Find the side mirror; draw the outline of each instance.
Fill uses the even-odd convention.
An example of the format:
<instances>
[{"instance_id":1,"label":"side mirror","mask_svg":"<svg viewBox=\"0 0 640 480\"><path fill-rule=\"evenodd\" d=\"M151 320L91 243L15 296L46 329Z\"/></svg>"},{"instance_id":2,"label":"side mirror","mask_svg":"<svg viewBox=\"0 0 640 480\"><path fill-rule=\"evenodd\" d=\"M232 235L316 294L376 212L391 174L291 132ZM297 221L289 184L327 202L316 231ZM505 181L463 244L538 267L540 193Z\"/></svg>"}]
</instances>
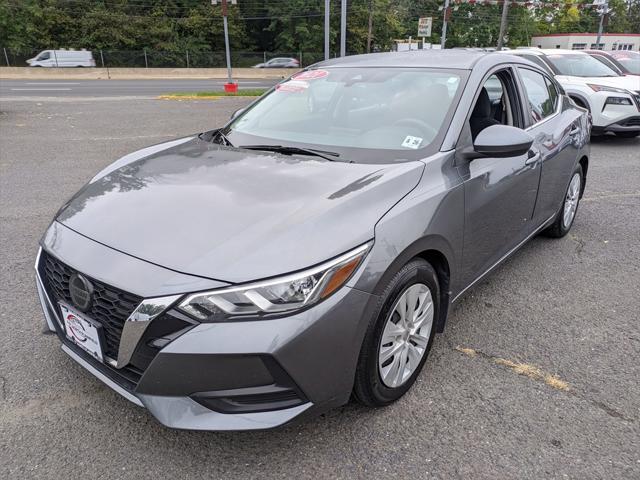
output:
<instances>
[{"instance_id":1,"label":"side mirror","mask_svg":"<svg viewBox=\"0 0 640 480\"><path fill-rule=\"evenodd\" d=\"M231 120L233 120L242 113L245 109L246 108L240 108L233 112L231 116L230 117Z\"/></svg>"},{"instance_id":2,"label":"side mirror","mask_svg":"<svg viewBox=\"0 0 640 480\"><path fill-rule=\"evenodd\" d=\"M500 158L518 156L526 154L530 149L534 139L530 134L519 128L505 125L492 125L482 130L475 139L472 152L468 152L465 156L470 159L482 157L495 157Z\"/></svg>"}]
</instances>

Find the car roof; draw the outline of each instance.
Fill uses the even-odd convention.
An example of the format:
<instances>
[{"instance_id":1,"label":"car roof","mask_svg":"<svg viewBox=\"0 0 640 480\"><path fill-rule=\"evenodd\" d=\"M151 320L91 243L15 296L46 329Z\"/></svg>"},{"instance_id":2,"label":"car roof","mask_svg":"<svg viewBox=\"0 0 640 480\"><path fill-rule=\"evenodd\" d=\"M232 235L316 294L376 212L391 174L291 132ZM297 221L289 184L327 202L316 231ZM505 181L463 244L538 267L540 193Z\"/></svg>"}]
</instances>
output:
<instances>
[{"instance_id":1,"label":"car roof","mask_svg":"<svg viewBox=\"0 0 640 480\"><path fill-rule=\"evenodd\" d=\"M481 58L486 55L486 52L482 52L463 50L450 50L416 50L400 52L390 52L356 55L332 59L320 63L319 65L326 67L332 66L349 67L371 67L378 66L401 67L426 67L439 68L470 69Z\"/></svg>"},{"instance_id":2,"label":"car roof","mask_svg":"<svg viewBox=\"0 0 640 480\"><path fill-rule=\"evenodd\" d=\"M495 58L495 62L508 61L513 52L511 49L508 53L496 52L490 52L460 49L430 50L417 50L401 52L391 52L355 55L332 59L315 64L314 67L420 67L470 70L480 59L488 57ZM512 61L516 59L511 57Z\"/></svg>"},{"instance_id":3,"label":"car roof","mask_svg":"<svg viewBox=\"0 0 640 480\"><path fill-rule=\"evenodd\" d=\"M618 50L614 51L608 52L610 56L613 56L614 58L618 57L635 58L640 58L640 52L628 50Z\"/></svg>"},{"instance_id":4,"label":"car roof","mask_svg":"<svg viewBox=\"0 0 640 480\"><path fill-rule=\"evenodd\" d=\"M583 55L588 55L588 53L584 51L579 50L559 49L542 49L534 47L527 48L519 49L514 51L510 51L510 53L517 55L532 54L541 56L550 55L572 55L576 54Z\"/></svg>"}]
</instances>

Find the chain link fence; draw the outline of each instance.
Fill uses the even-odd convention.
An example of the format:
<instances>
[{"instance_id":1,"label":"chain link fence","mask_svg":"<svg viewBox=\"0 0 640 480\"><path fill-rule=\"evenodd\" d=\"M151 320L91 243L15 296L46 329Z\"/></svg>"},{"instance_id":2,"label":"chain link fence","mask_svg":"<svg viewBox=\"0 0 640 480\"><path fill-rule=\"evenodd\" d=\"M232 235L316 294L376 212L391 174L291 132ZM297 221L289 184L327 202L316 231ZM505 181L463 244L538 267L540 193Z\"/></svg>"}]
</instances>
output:
<instances>
[{"instance_id":1,"label":"chain link fence","mask_svg":"<svg viewBox=\"0 0 640 480\"><path fill-rule=\"evenodd\" d=\"M226 67L225 51L159 51L143 49L136 51L108 50L91 50L96 67L107 68L220 68ZM240 68L252 67L276 58L289 58L296 59L302 68L324 59L324 54L316 52L261 52L231 51L231 67ZM17 50L17 49L2 48L0 62L1 66L21 67L28 66L26 60L34 58L44 50L28 49Z\"/></svg>"}]
</instances>

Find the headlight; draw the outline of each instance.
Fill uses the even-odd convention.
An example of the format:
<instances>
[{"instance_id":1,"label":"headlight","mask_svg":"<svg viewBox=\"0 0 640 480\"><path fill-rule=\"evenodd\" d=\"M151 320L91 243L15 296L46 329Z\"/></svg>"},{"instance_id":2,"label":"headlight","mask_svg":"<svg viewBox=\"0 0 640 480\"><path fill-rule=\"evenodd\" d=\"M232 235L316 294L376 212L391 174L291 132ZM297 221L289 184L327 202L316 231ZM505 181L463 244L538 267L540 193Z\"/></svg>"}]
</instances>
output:
<instances>
[{"instance_id":1,"label":"headlight","mask_svg":"<svg viewBox=\"0 0 640 480\"><path fill-rule=\"evenodd\" d=\"M368 243L357 248L319 266L297 273L274 279L190 295L179 305L179 309L202 321L220 321L230 317L288 312L307 307L326 298L343 286L363 260L372 244Z\"/></svg>"},{"instance_id":2,"label":"headlight","mask_svg":"<svg viewBox=\"0 0 640 480\"><path fill-rule=\"evenodd\" d=\"M606 92L625 93L629 93L628 91L623 89L612 87L594 84L587 84L591 89L597 92L602 91Z\"/></svg>"}]
</instances>

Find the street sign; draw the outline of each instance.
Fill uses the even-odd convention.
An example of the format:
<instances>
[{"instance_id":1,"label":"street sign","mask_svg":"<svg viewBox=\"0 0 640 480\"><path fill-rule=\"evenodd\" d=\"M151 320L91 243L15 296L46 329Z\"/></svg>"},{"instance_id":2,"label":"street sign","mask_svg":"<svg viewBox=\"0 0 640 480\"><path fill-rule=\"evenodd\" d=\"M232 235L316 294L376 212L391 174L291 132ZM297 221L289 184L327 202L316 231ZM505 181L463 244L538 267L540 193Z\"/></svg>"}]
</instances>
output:
<instances>
[{"instance_id":1,"label":"street sign","mask_svg":"<svg viewBox=\"0 0 640 480\"><path fill-rule=\"evenodd\" d=\"M432 28L432 17L420 17L418 23L418 37L430 37Z\"/></svg>"}]
</instances>

